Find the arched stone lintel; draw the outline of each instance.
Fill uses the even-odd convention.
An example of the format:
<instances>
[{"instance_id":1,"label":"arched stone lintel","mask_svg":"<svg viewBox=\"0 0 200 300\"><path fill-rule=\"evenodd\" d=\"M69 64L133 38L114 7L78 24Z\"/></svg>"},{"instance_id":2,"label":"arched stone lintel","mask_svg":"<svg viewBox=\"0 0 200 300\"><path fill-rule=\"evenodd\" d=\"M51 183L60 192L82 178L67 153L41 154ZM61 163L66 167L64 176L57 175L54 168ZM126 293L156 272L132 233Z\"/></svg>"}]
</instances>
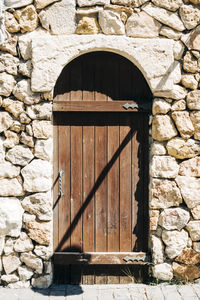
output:
<instances>
[{"instance_id":1,"label":"arched stone lintel","mask_svg":"<svg viewBox=\"0 0 200 300\"><path fill-rule=\"evenodd\" d=\"M130 38L122 36L107 36L99 34L97 35L87 35L83 36L79 35L49 36L43 36L43 38L37 38L37 36L32 38L32 61L33 65L32 80L32 90L35 92L49 92L54 88L56 81L64 67L71 61L82 54L94 51L110 51L121 55L125 57L138 67L143 74L153 93L158 93L164 91L170 91L176 81L173 79L178 77L173 75L173 71L176 69L174 66L173 46L174 42L168 39L152 39Z\"/></svg>"}]
</instances>

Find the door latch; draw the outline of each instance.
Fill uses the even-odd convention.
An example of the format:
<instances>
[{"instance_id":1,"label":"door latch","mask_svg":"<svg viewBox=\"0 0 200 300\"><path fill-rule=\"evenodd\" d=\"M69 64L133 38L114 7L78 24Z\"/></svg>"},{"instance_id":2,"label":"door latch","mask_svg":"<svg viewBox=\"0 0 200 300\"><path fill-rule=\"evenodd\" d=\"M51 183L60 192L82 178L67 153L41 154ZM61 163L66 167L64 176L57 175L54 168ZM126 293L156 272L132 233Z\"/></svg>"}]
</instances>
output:
<instances>
[{"instance_id":1,"label":"door latch","mask_svg":"<svg viewBox=\"0 0 200 300\"><path fill-rule=\"evenodd\" d=\"M63 169L62 171L61 169L58 173L59 179L59 192L58 196L61 197L65 194L63 192L62 189L62 177L64 173Z\"/></svg>"},{"instance_id":2,"label":"door latch","mask_svg":"<svg viewBox=\"0 0 200 300\"><path fill-rule=\"evenodd\" d=\"M134 104L128 103L127 103L123 105L123 108L127 110L127 109L131 108L130 109L138 108L137 109L139 108L137 104L133 103Z\"/></svg>"}]
</instances>

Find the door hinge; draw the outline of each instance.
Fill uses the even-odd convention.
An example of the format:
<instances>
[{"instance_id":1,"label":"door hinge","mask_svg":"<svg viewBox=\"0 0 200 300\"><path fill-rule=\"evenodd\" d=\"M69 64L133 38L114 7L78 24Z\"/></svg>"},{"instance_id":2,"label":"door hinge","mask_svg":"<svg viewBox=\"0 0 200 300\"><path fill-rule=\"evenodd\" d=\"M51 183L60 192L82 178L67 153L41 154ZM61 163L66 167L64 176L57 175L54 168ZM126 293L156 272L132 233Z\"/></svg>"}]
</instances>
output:
<instances>
[{"instance_id":1,"label":"door hinge","mask_svg":"<svg viewBox=\"0 0 200 300\"><path fill-rule=\"evenodd\" d=\"M123 105L123 108L127 110L127 109L131 108L130 109L138 108L137 109L139 108L137 104L133 103L134 104L128 103L127 103Z\"/></svg>"}]
</instances>

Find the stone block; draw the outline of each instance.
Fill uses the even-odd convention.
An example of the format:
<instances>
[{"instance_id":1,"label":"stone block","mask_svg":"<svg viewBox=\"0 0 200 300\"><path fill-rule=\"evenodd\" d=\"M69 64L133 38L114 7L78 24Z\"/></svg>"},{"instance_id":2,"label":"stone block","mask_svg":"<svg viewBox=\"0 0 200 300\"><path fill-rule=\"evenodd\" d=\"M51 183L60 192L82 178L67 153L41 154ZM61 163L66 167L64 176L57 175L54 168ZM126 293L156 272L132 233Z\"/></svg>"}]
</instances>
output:
<instances>
[{"instance_id":1,"label":"stone block","mask_svg":"<svg viewBox=\"0 0 200 300\"><path fill-rule=\"evenodd\" d=\"M50 121L42 121L34 120L32 123L33 133L34 137L38 138L39 139L50 139L48 138L52 137L52 133L53 129L52 125Z\"/></svg>"},{"instance_id":2,"label":"stone block","mask_svg":"<svg viewBox=\"0 0 200 300\"><path fill-rule=\"evenodd\" d=\"M45 275L35 278L34 277L31 281L32 286L36 288L44 289L49 288L49 287L52 283L53 279L53 274L51 273L52 274Z\"/></svg>"},{"instance_id":3,"label":"stone block","mask_svg":"<svg viewBox=\"0 0 200 300\"><path fill-rule=\"evenodd\" d=\"M13 123L13 121L10 115L9 114L9 113L1 111L0 114L0 133L5 131L10 128L10 127Z\"/></svg>"},{"instance_id":4,"label":"stone block","mask_svg":"<svg viewBox=\"0 0 200 300\"><path fill-rule=\"evenodd\" d=\"M34 148L34 142L33 137L28 135L26 132L22 132L20 136L20 142L23 143L23 144L28 146L32 148L33 146Z\"/></svg>"},{"instance_id":5,"label":"stone block","mask_svg":"<svg viewBox=\"0 0 200 300\"><path fill-rule=\"evenodd\" d=\"M173 278L173 274L172 267L170 264L166 263L161 263L163 264L158 264L153 267L152 270L153 273L153 277L158 279L161 280L168 281L172 279Z\"/></svg>"},{"instance_id":6,"label":"stone block","mask_svg":"<svg viewBox=\"0 0 200 300\"><path fill-rule=\"evenodd\" d=\"M120 16L120 14L111 10L104 10L99 12L99 23L102 30L104 34L109 35L124 35L125 33L125 28Z\"/></svg>"},{"instance_id":7,"label":"stone block","mask_svg":"<svg viewBox=\"0 0 200 300\"><path fill-rule=\"evenodd\" d=\"M21 232L20 236L16 241L14 245L14 250L17 252L25 252L32 251L34 247L32 242L30 238L29 238L25 232Z\"/></svg>"},{"instance_id":8,"label":"stone block","mask_svg":"<svg viewBox=\"0 0 200 300\"><path fill-rule=\"evenodd\" d=\"M24 198L22 202L22 205L25 210L30 213L36 215L39 220L44 221L48 221L52 219L52 202L51 193L49 192L45 193L41 193L33 194Z\"/></svg>"},{"instance_id":9,"label":"stone block","mask_svg":"<svg viewBox=\"0 0 200 300\"><path fill-rule=\"evenodd\" d=\"M170 180L156 179L152 179L152 186L150 190L151 192L150 208L158 209L161 208L166 208L175 206L179 206L182 201L182 199L180 191L175 182Z\"/></svg>"},{"instance_id":10,"label":"stone block","mask_svg":"<svg viewBox=\"0 0 200 300\"><path fill-rule=\"evenodd\" d=\"M159 211L157 210L150 210L149 213L149 224L150 230L156 230L158 226Z\"/></svg>"},{"instance_id":11,"label":"stone block","mask_svg":"<svg viewBox=\"0 0 200 300\"><path fill-rule=\"evenodd\" d=\"M46 8L39 14L40 21L43 27L48 30L53 34L56 35L67 34L71 34L75 33L76 26L75 13L76 3L75 5L75 0L62 0L58 2L57 2Z\"/></svg>"},{"instance_id":12,"label":"stone block","mask_svg":"<svg viewBox=\"0 0 200 300\"><path fill-rule=\"evenodd\" d=\"M200 177L200 157L196 157L184 161L180 163L179 174L179 175L183 176L192 177Z\"/></svg>"},{"instance_id":13,"label":"stone block","mask_svg":"<svg viewBox=\"0 0 200 300\"><path fill-rule=\"evenodd\" d=\"M30 78L31 76L32 68L32 64L31 60L26 61L28 62L23 62L19 64L18 71L19 73L25 76Z\"/></svg>"},{"instance_id":14,"label":"stone block","mask_svg":"<svg viewBox=\"0 0 200 300\"><path fill-rule=\"evenodd\" d=\"M14 8L14 9L26 6L32 3L34 1L32 0L4 0L4 5L8 8Z\"/></svg>"},{"instance_id":15,"label":"stone block","mask_svg":"<svg viewBox=\"0 0 200 300\"><path fill-rule=\"evenodd\" d=\"M4 255L2 258L3 266L6 274L8 275L18 269L18 268L21 264L18 254L13 254L6 256Z\"/></svg>"},{"instance_id":16,"label":"stone block","mask_svg":"<svg viewBox=\"0 0 200 300\"><path fill-rule=\"evenodd\" d=\"M152 235L151 240L151 244L152 248L151 246L152 254L152 260L153 264L160 264L164 262L164 247L162 242L161 239L154 235Z\"/></svg>"},{"instance_id":17,"label":"stone block","mask_svg":"<svg viewBox=\"0 0 200 300\"><path fill-rule=\"evenodd\" d=\"M177 135L177 131L171 118L167 115L156 115L153 117L152 128L152 138L158 141L165 141L170 139L176 136Z\"/></svg>"},{"instance_id":18,"label":"stone block","mask_svg":"<svg viewBox=\"0 0 200 300\"><path fill-rule=\"evenodd\" d=\"M28 147L22 145L18 145L8 151L6 154L6 159L10 161L13 164L24 166L26 166L33 158L34 157L32 153Z\"/></svg>"},{"instance_id":19,"label":"stone block","mask_svg":"<svg viewBox=\"0 0 200 300\"><path fill-rule=\"evenodd\" d=\"M146 38L151 38L156 37L160 34L159 33L161 26L161 24L153 18L144 12L142 11L139 13L133 13L128 19L126 25L126 31L127 35L131 37Z\"/></svg>"},{"instance_id":20,"label":"stone block","mask_svg":"<svg viewBox=\"0 0 200 300\"><path fill-rule=\"evenodd\" d=\"M194 75L190 74L184 74L183 76L182 74L182 78L181 81L183 85L187 88L194 90L196 90L198 87L198 82L195 77Z\"/></svg>"},{"instance_id":21,"label":"stone block","mask_svg":"<svg viewBox=\"0 0 200 300\"><path fill-rule=\"evenodd\" d=\"M14 87L16 83L16 82L13 76L9 74L5 73L7 72L3 72L1 73L0 74L0 95L8 97L9 95L10 97L11 91L12 93Z\"/></svg>"},{"instance_id":22,"label":"stone block","mask_svg":"<svg viewBox=\"0 0 200 300\"><path fill-rule=\"evenodd\" d=\"M7 283L11 283L15 282L19 280L19 277L15 274L11 274L7 275L2 275L1 278L2 281Z\"/></svg>"},{"instance_id":23,"label":"stone block","mask_svg":"<svg viewBox=\"0 0 200 300\"><path fill-rule=\"evenodd\" d=\"M157 114L166 114L171 110L171 106L168 102L161 98L155 98L153 102L153 105L152 110L154 115Z\"/></svg>"},{"instance_id":24,"label":"stone block","mask_svg":"<svg viewBox=\"0 0 200 300\"><path fill-rule=\"evenodd\" d=\"M172 117L175 122L176 126L182 137L182 138L187 139L191 137L194 133L194 128L190 118L189 112L185 111L177 111L172 113Z\"/></svg>"},{"instance_id":25,"label":"stone block","mask_svg":"<svg viewBox=\"0 0 200 300\"><path fill-rule=\"evenodd\" d=\"M195 157L200 154L200 142L197 141L193 139L184 140L184 139L177 137L176 137L167 142L167 145L166 145L168 152L168 154L178 159L182 159L191 158Z\"/></svg>"},{"instance_id":26,"label":"stone block","mask_svg":"<svg viewBox=\"0 0 200 300\"><path fill-rule=\"evenodd\" d=\"M50 190L52 186L52 166L49 162L38 159L34 159L31 163L24 167L21 171L22 175L24 179L24 189L29 192L44 192Z\"/></svg>"},{"instance_id":27,"label":"stone block","mask_svg":"<svg viewBox=\"0 0 200 300\"><path fill-rule=\"evenodd\" d=\"M168 156L154 156L152 159L150 167L150 173L152 177L171 178L175 178L178 174L179 167L177 162L176 162L175 158Z\"/></svg>"},{"instance_id":28,"label":"stone block","mask_svg":"<svg viewBox=\"0 0 200 300\"><path fill-rule=\"evenodd\" d=\"M99 32L99 26L96 17L93 17L83 16L79 21L76 31L77 34L98 34Z\"/></svg>"},{"instance_id":29,"label":"stone block","mask_svg":"<svg viewBox=\"0 0 200 300\"><path fill-rule=\"evenodd\" d=\"M190 117L193 124L195 130L194 134L194 138L197 140L200 140L200 111L194 111L190 113Z\"/></svg>"},{"instance_id":30,"label":"stone block","mask_svg":"<svg viewBox=\"0 0 200 300\"><path fill-rule=\"evenodd\" d=\"M31 90L30 82L29 78L28 80L22 79L24 80L19 81L16 85L13 91L14 96L18 99L24 102L24 103L29 105L37 103L40 101L40 95L37 93L33 93Z\"/></svg>"},{"instance_id":31,"label":"stone block","mask_svg":"<svg viewBox=\"0 0 200 300\"><path fill-rule=\"evenodd\" d=\"M12 148L19 144L19 136L17 135L18 134L12 131L8 130L4 132L4 133L6 137L6 139L3 144L5 148Z\"/></svg>"},{"instance_id":32,"label":"stone block","mask_svg":"<svg viewBox=\"0 0 200 300\"><path fill-rule=\"evenodd\" d=\"M14 15L14 16L18 21L22 32L29 32L33 31L37 28L39 19L35 8L33 5L29 5L24 8L19 10L15 10Z\"/></svg>"},{"instance_id":33,"label":"stone block","mask_svg":"<svg viewBox=\"0 0 200 300\"><path fill-rule=\"evenodd\" d=\"M164 211L160 214L159 221L159 225L163 227L164 229L169 230L181 230L188 222L190 218L190 216L189 212L181 208L167 208L169 209L164 209Z\"/></svg>"},{"instance_id":34,"label":"stone block","mask_svg":"<svg viewBox=\"0 0 200 300\"><path fill-rule=\"evenodd\" d=\"M35 270L36 273L41 274L42 274L43 269L43 265L42 260L32 253L30 252L24 252L26 253L22 253L20 257L20 260L25 263L25 265L34 270Z\"/></svg>"},{"instance_id":35,"label":"stone block","mask_svg":"<svg viewBox=\"0 0 200 300\"><path fill-rule=\"evenodd\" d=\"M198 72L199 68L198 66L198 62L197 60L190 51L187 51L184 57L183 62L183 68L186 72L190 73L194 73Z\"/></svg>"},{"instance_id":36,"label":"stone block","mask_svg":"<svg viewBox=\"0 0 200 300\"><path fill-rule=\"evenodd\" d=\"M51 161L53 153L53 140L54 139L50 138L46 140L39 139L36 141L35 148L35 154L34 152L35 157L39 158L44 160Z\"/></svg>"},{"instance_id":37,"label":"stone block","mask_svg":"<svg viewBox=\"0 0 200 300\"><path fill-rule=\"evenodd\" d=\"M7 256L11 254L13 254L14 250L13 251L14 240L11 238L6 238L6 239L4 247L4 254Z\"/></svg>"},{"instance_id":38,"label":"stone block","mask_svg":"<svg viewBox=\"0 0 200 300\"><path fill-rule=\"evenodd\" d=\"M179 255L182 251L187 245L188 241L188 233L184 230L183 229L180 231L175 230L173 231L168 231L164 230L162 233L162 239L164 242L166 246L165 252L170 259L172 259Z\"/></svg>"},{"instance_id":39,"label":"stone block","mask_svg":"<svg viewBox=\"0 0 200 300\"><path fill-rule=\"evenodd\" d=\"M22 225L22 215L24 210L23 209L19 200L16 198L8 197L10 198L3 198L3 196L0 200L0 236L4 236L7 235L13 237L18 237L20 234L21 229Z\"/></svg>"},{"instance_id":40,"label":"stone block","mask_svg":"<svg viewBox=\"0 0 200 300\"><path fill-rule=\"evenodd\" d=\"M166 155L167 152L164 144L160 142L154 141L151 146L151 154L154 155Z\"/></svg>"},{"instance_id":41,"label":"stone block","mask_svg":"<svg viewBox=\"0 0 200 300\"><path fill-rule=\"evenodd\" d=\"M41 245L49 245L50 241L51 223L49 222L42 222L32 221L26 223L26 228L28 232L29 237L36 242Z\"/></svg>"},{"instance_id":42,"label":"stone block","mask_svg":"<svg viewBox=\"0 0 200 300\"><path fill-rule=\"evenodd\" d=\"M147 0L132 0L131 4L132 4L134 8L140 7L141 6L145 3L149 1ZM116 0L111 0L111 2L114 1L118 1ZM117 0L120 1L126 1L124 0Z\"/></svg>"},{"instance_id":43,"label":"stone block","mask_svg":"<svg viewBox=\"0 0 200 300\"><path fill-rule=\"evenodd\" d=\"M176 258L176 261L182 263L186 265L195 265L200 263L200 254L195 251L194 250L190 248L185 248L187 249L183 249L182 253Z\"/></svg>"},{"instance_id":44,"label":"stone block","mask_svg":"<svg viewBox=\"0 0 200 300\"><path fill-rule=\"evenodd\" d=\"M200 239L200 221L194 220L196 221L190 221L187 225L186 227L189 232L190 236L193 242L194 241L199 241Z\"/></svg>"},{"instance_id":45,"label":"stone block","mask_svg":"<svg viewBox=\"0 0 200 300\"><path fill-rule=\"evenodd\" d=\"M33 270L29 268L25 265L21 266L20 265L18 269L19 279L22 281L26 281L30 279L33 275L34 274Z\"/></svg>"},{"instance_id":46,"label":"stone block","mask_svg":"<svg viewBox=\"0 0 200 300\"><path fill-rule=\"evenodd\" d=\"M50 247L48 247L40 245L36 245L34 251L35 254L45 260L49 260L52 256L53 255L53 251L52 247L48 246Z\"/></svg>"},{"instance_id":47,"label":"stone block","mask_svg":"<svg viewBox=\"0 0 200 300\"><path fill-rule=\"evenodd\" d=\"M177 178L175 180L181 191L182 196L188 207L189 208L193 208L198 205L200 204L199 192L200 188L200 178L189 177L185 176L177 176Z\"/></svg>"},{"instance_id":48,"label":"stone block","mask_svg":"<svg viewBox=\"0 0 200 300\"><path fill-rule=\"evenodd\" d=\"M162 35L170 39L179 40L181 36L181 32L178 31L171 28L167 26L162 26L161 30L160 31L160 35Z\"/></svg>"},{"instance_id":49,"label":"stone block","mask_svg":"<svg viewBox=\"0 0 200 300\"><path fill-rule=\"evenodd\" d=\"M151 79L155 78L162 79L165 74L169 75L169 70L174 61L173 50L174 41L167 39L137 39L120 36L107 35L99 34L95 36L95 44L93 35L75 35L65 36L65 40L60 36L55 36L39 35L32 37L33 68L32 77L32 90L35 91L45 92L52 91L55 85L57 79L64 66L78 55L87 52L105 49L116 52L126 57L132 57L134 61L141 70L149 83L152 90L156 92L156 86L152 86ZM172 80L170 80L170 85L168 85L168 91L172 89L173 91L172 96L179 99L183 99L187 93L183 87L178 86L178 88L172 86ZM81 49L77 50L77 44L81 45ZM60 50L62 47L62 53Z\"/></svg>"},{"instance_id":50,"label":"stone block","mask_svg":"<svg viewBox=\"0 0 200 300\"><path fill-rule=\"evenodd\" d=\"M9 74L13 75L17 75L19 62L19 59L8 53L1 53L0 56L0 72L7 72Z\"/></svg>"},{"instance_id":51,"label":"stone block","mask_svg":"<svg viewBox=\"0 0 200 300\"><path fill-rule=\"evenodd\" d=\"M195 279L199 277L200 277L200 271L198 267L196 266L181 265L176 263L174 263L172 264L173 270L173 272L176 279L181 280L190 281Z\"/></svg>"},{"instance_id":52,"label":"stone block","mask_svg":"<svg viewBox=\"0 0 200 300\"><path fill-rule=\"evenodd\" d=\"M187 35L186 34L186 38L183 39L183 40L187 47L191 50L195 50L200 51L200 25L198 26L191 32Z\"/></svg>"},{"instance_id":53,"label":"stone block","mask_svg":"<svg viewBox=\"0 0 200 300\"><path fill-rule=\"evenodd\" d=\"M195 28L200 22L200 13L199 9L195 7L192 5L182 5L180 8L179 12L181 19L185 26L188 30Z\"/></svg>"},{"instance_id":54,"label":"stone block","mask_svg":"<svg viewBox=\"0 0 200 300\"><path fill-rule=\"evenodd\" d=\"M174 56L174 57L176 60L180 60L182 57L185 50L185 48L184 44L180 41L176 41L174 44L173 50Z\"/></svg>"},{"instance_id":55,"label":"stone block","mask_svg":"<svg viewBox=\"0 0 200 300\"><path fill-rule=\"evenodd\" d=\"M142 9L148 14L160 22L178 31L182 31L186 28L185 27L183 23L179 17L177 13L171 12L162 8L155 6L151 3L147 3ZM167 1L162 2L163 3ZM171 0L170 2L172 3ZM160 2L161 4L161 1Z\"/></svg>"},{"instance_id":56,"label":"stone block","mask_svg":"<svg viewBox=\"0 0 200 300\"><path fill-rule=\"evenodd\" d=\"M186 101L184 100L177 100L179 101L174 101L171 107L171 110L174 111L182 111L186 109Z\"/></svg>"},{"instance_id":57,"label":"stone block","mask_svg":"<svg viewBox=\"0 0 200 300\"><path fill-rule=\"evenodd\" d=\"M7 11L4 12L5 22L5 26L8 32L11 33L15 33L20 31L20 26L19 24L13 15L13 14Z\"/></svg>"},{"instance_id":58,"label":"stone block","mask_svg":"<svg viewBox=\"0 0 200 300\"><path fill-rule=\"evenodd\" d=\"M7 52L15 56L17 56L17 51L16 47L17 47L18 36L14 35L11 35L7 42L4 43L0 45L0 50Z\"/></svg>"},{"instance_id":59,"label":"stone block","mask_svg":"<svg viewBox=\"0 0 200 300\"><path fill-rule=\"evenodd\" d=\"M6 111L10 112L13 116L17 118L24 110L24 104L20 101L12 100L8 98L7 98L2 101L2 107L4 107Z\"/></svg>"},{"instance_id":60,"label":"stone block","mask_svg":"<svg viewBox=\"0 0 200 300\"><path fill-rule=\"evenodd\" d=\"M103 5L110 4L110 0L77 0L78 5L81 7L88 6L99 5Z\"/></svg>"},{"instance_id":61,"label":"stone block","mask_svg":"<svg viewBox=\"0 0 200 300\"><path fill-rule=\"evenodd\" d=\"M47 6L53 3L59 1L57 0L35 0L35 5L36 9L42 9Z\"/></svg>"},{"instance_id":62,"label":"stone block","mask_svg":"<svg viewBox=\"0 0 200 300\"><path fill-rule=\"evenodd\" d=\"M36 119L39 120L41 119L46 120L51 120L52 114L52 104L50 103L42 103L40 104L28 106L26 111L29 117L34 120Z\"/></svg>"},{"instance_id":63,"label":"stone block","mask_svg":"<svg viewBox=\"0 0 200 300\"><path fill-rule=\"evenodd\" d=\"M12 165L10 162L5 161L1 163L0 164L0 178L13 178L18 176L20 172L20 168Z\"/></svg>"},{"instance_id":64,"label":"stone block","mask_svg":"<svg viewBox=\"0 0 200 300\"><path fill-rule=\"evenodd\" d=\"M174 1L168 0L152 0L152 1L155 5L166 9L172 11L177 11L183 3L183 1L181 0L172 0Z\"/></svg>"},{"instance_id":65,"label":"stone block","mask_svg":"<svg viewBox=\"0 0 200 300\"><path fill-rule=\"evenodd\" d=\"M195 220L200 220L200 205L198 205L193 208L191 210L192 215Z\"/></svg>"},{"instance_id":66,"label":"stone block","mask_svg":"<svg viewBox=\"0 0 200 300\"><path fill-rule=\"evenodd\" d=\"M0 196L6 197L9 196L22 196L24 195L24 191L23 190L22 185L17 178L7 179L3 179L5 178L1 179L0 180Z\"/></svg>"},{"instance_id":67,"label":"stone block","mask_svg":"<svg viewBox=\"0 0 200 300\"><path fill-rule=\"evenodd\" d=\"M168 98L176 100L186 99L185 98L188 92L187 91L185 88L179 85L174 85L170 91L166 90L168 91L155 91L154 95L157 97L161 97Z\"/></svg>"},{"instance_id":68,"label":"stone block","mask_svg":"<svg viewBox=\"0 0 200 300\"><path fill-rule=\"evenodd\" d=\"M196 90L189 92L186 98L188 108L191 110L200 110L200 100L199 102L200 96L200 90Z\"/></svg>"}]
</instances>

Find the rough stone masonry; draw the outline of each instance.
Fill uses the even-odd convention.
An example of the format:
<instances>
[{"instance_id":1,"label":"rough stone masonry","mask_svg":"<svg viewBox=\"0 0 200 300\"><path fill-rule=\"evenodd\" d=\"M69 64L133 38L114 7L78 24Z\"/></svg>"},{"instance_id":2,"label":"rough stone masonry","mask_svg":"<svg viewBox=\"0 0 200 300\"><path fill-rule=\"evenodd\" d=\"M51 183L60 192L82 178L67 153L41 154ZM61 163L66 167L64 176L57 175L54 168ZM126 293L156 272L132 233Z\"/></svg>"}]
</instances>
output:
<instances>
[{"instance_id":1,"label":"rough stone masonry","mask_svg":"<svg viewBox=\"0 0 200 300\"><path fill-rule=\"evenodd\" d=\"M53 151L52 134L52 92L56 81L63 67L71 60L81 54L97 49L113 51L130 59L143 73L154 95L150 135L151 147L150 183L149 190L150 239L149 244L153 263L152 274L155 278L168 281L174 279L200 282L200 104L200 0L47 0L4 0L4 25L10 35L7 41L0 46L0 262L1 284L10 288L30 287L48 287L52 281L52 267L51 263L52 249L52 155Z\"/></svg>"}]
</instances>

